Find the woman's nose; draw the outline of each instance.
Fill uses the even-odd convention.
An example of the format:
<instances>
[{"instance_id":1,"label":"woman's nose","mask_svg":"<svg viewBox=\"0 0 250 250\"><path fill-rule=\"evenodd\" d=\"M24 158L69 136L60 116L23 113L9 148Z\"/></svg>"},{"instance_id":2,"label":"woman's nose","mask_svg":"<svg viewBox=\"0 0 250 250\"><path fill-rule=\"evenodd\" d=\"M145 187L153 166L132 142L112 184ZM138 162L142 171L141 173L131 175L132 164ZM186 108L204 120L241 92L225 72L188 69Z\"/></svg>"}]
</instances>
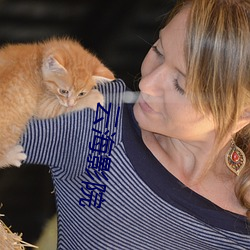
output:
<instances>
[{"instance_id":1,"label":"woman's nose","mask_svg":"<svg viewBox=\"0 0 250 250\"><path fill-rule=\"evenodd\" d=\"M162 70L164 70L163 64L159 63L155 58L153 54L149 51L144 60L141 67L141 80L139 84L139 89L143 92L149 95L155 96L160 95L162 91L161 87L162 81L161 76L162 78Z\"/></svg>"},{"instance_id":2,"label":"woman's nose","mask_svg":"<svg viewBox=\"0 0 250 250\"><path fill-rule=\"evenodd\" d=\"M147 72L142 73L142 76L139 85L139 89L143 92L149 95L154 96L161 96L163 91L163 81L161 71L162 70L158 67L147 71Z\"/></svg>"}]
</instances>

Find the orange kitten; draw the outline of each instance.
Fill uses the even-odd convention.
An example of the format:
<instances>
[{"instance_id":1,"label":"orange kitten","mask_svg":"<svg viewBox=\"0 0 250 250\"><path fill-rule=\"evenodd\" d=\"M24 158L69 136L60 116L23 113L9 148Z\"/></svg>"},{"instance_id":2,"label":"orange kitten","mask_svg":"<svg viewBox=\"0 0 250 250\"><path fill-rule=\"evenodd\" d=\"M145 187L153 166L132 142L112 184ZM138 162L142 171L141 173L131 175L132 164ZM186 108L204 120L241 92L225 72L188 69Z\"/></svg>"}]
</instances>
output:
<instances>
[{"instance_id":1,"label":"orange kitten","mask_svg":"<svg viewBox=\"0 0 250 250\"><path fill-rule=\"evenodd\" d=\"M6 167L10 165L19 166L26 157L21 146L17 144L19 139L31 117L43 118L51 118L70 111L78 110L89 107L95 109L98 102L103 103L103 96L98 90L94 89L98 81L110 80L114 79L113 73L107 68L93 55L85 49L78 43L69 39L53 39L42 43L34 44L28 44L8 45L0 49L0 91L1 95L0 102L0 167Z\"/></svg>"}]
</instances>

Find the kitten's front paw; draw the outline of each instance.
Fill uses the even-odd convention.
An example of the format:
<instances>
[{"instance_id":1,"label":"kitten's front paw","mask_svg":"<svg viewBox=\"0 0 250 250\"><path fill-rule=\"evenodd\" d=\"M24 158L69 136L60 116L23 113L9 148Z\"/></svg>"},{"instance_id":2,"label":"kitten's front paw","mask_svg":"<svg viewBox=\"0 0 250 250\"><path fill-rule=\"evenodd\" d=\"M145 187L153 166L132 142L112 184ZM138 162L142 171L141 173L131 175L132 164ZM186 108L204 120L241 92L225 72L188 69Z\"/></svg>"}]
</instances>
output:
<instances>
[{"instance_id":1,"label":"kitten's front paw","mask_svg":"<svg viewBox=\"0 0 250 250\"><path fill-rule=\"evenodd\" d=\"M20 145L16 145L7 152L6 157L6 164L14 166L19 167L21 166L21 162L27 158L26 153L25 155L24 150L22 146Z\"/></svg>"}]
</instances>

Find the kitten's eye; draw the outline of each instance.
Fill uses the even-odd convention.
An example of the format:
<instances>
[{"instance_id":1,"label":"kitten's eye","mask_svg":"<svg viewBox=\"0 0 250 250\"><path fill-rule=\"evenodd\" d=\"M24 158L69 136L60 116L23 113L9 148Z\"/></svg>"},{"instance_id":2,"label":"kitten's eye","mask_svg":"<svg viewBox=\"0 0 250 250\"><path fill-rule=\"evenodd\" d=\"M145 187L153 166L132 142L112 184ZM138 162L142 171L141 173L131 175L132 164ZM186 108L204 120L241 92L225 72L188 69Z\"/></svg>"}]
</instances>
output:
<instances>
[{"instance_id":1,"label":"kitten's eye","mask_svg":"<svg viewBox=\"0 0 250 250\"><path fill-rule=\"evenodd\" d=\"M59 88L59 93L63 95L65 95L69 93L69 91L68 90L60 89Z\"/></svg>"},{"instance_id":2,"label":"kitten's eye","mask_svg":"<svg viewBox=\"0 0 250 250\"><path fill-rule=\"evenodd\" d=\"M88 92L83 92L85 91L81 92L77 95L80 97L82 97L86 95L87 93Z\"/></svg>"}]
</instances>

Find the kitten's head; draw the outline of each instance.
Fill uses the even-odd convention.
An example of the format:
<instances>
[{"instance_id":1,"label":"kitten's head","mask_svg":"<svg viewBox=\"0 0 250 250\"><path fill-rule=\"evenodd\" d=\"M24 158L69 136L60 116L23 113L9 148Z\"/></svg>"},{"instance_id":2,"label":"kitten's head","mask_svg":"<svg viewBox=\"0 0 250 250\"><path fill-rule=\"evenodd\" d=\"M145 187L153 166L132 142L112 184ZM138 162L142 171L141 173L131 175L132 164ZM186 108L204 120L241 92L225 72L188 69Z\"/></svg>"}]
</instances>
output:
<instances>
[{"instance_id":1,"label":"kitten's head","mask_svg":"<svg viewBox=\"0 0 250 250\"><path fill-rule=\"evenodd\" d=\"M80 98L84 98L94 87L98 81L105 79L109 80L114 79L113 73L108 69L92 54L86 50L77 42L67 39L55 39L44 43L42 71L43 79L46 89L49 91L50 95L54 95L58 100L60 104L66 107L71 107L75 105Z\"/></svg>"}]
</instances>

